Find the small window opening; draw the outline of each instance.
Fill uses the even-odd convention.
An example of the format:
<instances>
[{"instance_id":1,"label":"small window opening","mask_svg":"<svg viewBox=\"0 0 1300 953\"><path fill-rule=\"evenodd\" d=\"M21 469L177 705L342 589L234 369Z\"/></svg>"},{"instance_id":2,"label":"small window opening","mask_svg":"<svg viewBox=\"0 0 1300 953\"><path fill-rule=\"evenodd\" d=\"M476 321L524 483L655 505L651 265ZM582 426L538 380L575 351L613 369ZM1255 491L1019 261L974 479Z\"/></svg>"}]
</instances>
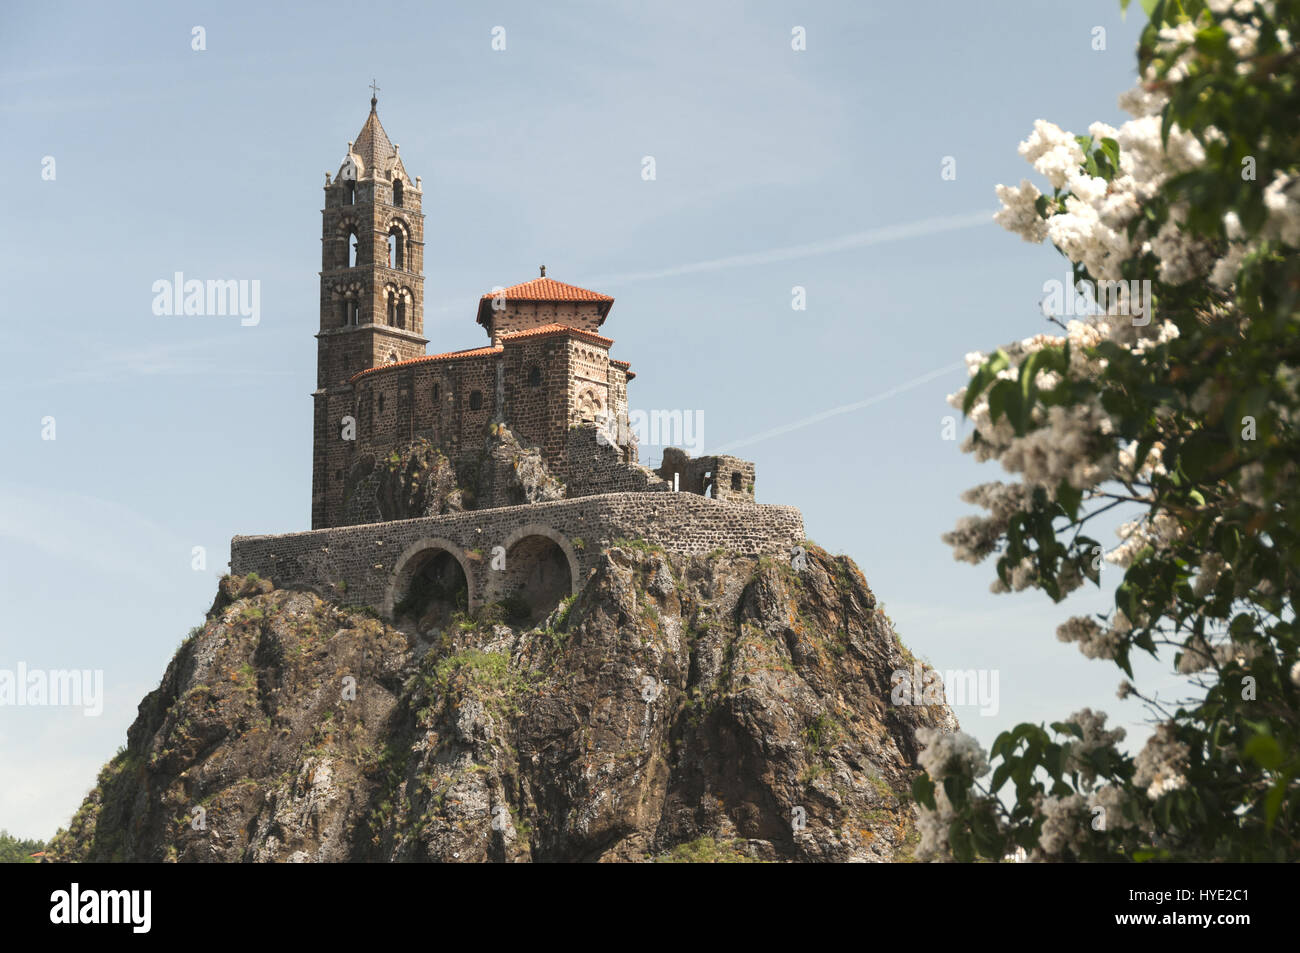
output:
<instances>
[{"instance_id":1,"label":"small window opening","mask_svg":"<svg viewBox=\"0 0 1300 953\"><path fill-rule=\"evenodd\" d=\"M482 393L477 390L473 390L470 395L470 409L476 411L481 409L483 404Z\"/></svg>"}]
</instances>

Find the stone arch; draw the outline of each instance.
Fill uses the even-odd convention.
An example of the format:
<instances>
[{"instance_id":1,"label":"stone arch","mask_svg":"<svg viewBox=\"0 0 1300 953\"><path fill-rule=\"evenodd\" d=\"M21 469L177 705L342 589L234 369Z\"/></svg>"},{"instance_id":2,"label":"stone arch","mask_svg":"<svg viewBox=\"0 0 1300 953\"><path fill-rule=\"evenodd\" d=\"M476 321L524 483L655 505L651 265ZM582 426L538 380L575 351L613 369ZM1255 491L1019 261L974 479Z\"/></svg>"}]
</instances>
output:
<instances>
[{"instance_id":1,"label":"stone arch","mask_svg":"<svg viewBox=\"0 0 1300 953\"><path fill-rule=\"evenodd\" d=\"M530 523L519 527L507 536L501 544L505 551L505 570L489 570L488 587L490 600L508 602L531 624L547 616L561 600L579 592L580 570L576 553L569 539L545 524Z\"/></svg>"},{"instance_id":2,"label":"stone arch","mask_svg":"<svg viewBox=\"0 0 1300 953\"><path fill-rule=\"evenodd\" d=\"M441 566L433 564L444 555L451 558L459 568L464 579L467 610L477 609L481 602L472 566L464 550L454 542L441 537L424 537L410 544L401 554L395 564L384 597L382 613L386 619L394 619L396 611L411 594L412 585L422 573L429 569L437 569L446 567L445 561Z\"/></svg>"},{"instance_id":3,"label":"stone arch","mask_svg":"<svg viewBox=\"0 0 1300 953\"><path fill-rule=\"evenodd\" d=\"M594 387L587 387L579 393L575 410L575 415L577 422L594 421L604 412L604 402L602 397Z\"/></svg>"}]
</instances>

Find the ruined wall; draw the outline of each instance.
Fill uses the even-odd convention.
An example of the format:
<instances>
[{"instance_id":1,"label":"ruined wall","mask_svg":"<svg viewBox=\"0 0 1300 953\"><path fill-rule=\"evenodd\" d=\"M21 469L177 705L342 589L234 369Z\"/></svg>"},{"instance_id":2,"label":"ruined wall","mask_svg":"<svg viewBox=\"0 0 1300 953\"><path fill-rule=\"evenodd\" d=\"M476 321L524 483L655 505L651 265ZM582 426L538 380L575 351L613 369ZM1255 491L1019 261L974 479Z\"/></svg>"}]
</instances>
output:
<instances>
[{"instance_id":1,"label":"ruined wall","mask_svg":"<svg viewBox=\"0 0 1300 953\"><path fill-rule=\"evenodd\" d=\"M728 455L711 455L692 459L686 452L678 448L670 447L664 450L660 467L654 472L671 485L676 477L679 491L701 494L718 500L749 501L754 500L755 466L752 462Z\"/></svg>"}]
</instances>

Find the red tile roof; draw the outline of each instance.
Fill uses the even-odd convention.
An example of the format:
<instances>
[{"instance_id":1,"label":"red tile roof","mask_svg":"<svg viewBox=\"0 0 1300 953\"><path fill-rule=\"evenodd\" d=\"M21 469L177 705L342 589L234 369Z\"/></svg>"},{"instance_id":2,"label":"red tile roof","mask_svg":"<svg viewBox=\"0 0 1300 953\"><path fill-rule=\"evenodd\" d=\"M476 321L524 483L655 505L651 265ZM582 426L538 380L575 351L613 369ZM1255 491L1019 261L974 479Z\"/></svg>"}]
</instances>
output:
<instances>
[{"instance_id":1,"label":"red tile roof","mask_svg":"<svg viewBox=\"0 0 1300 953\"><path fill-rule=\"evenodd\" d=\"M482 299L491 299L502 295L506 300L531 301L584 301L613 302L613 297L564 283L545 277L541 277L497 291L490 291L482 295Z\"/></svg>"},{"instance_id":2,"label":"red tile roof","mask_svg":"<svg viewBox=\"0 0 1300 953\"><path fill-rule=\"evenodd\" d=\"M482 295L478 312L477 323L489 328L490 302L497 298L503 298L508 302L593 302L597 304L602 323L612 305L614 297L564 283L545 277L540 277L495 292L490 291Z\"/></svg>"},{"instance_id":3,"label":"red tile roof","mask_svg":"<svg viewBox=\"0 0 1300 953\"><path fill-rule=\"evenodd\" d=\"M504 342L527 338L541 337L561 334L578 337L582 339L608 347L614 344L613 340L590 331L554 323L527 329L500 334L500 340Z\"/></svg>"},{"instance_id":4,"label":"red tile roof","mask_svg":"<svg viewBox=\"0 0 1300 953\"><path fill-rule=\"evenodd\" d=\"M499 353L504 349L500 346L489 346L478 348L423 356L376 366L361 371L349 378L350 384L365 376L381 371L429 362L486 356Z\"/></svg>"}]
</instances>

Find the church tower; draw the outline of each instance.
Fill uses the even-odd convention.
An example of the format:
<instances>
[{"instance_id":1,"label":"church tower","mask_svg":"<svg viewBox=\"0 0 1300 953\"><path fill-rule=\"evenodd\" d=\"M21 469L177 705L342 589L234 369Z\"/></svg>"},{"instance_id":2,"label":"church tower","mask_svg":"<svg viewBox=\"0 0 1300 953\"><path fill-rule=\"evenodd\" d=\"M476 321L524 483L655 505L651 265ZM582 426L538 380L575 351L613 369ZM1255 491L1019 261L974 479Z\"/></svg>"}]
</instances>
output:
<instances>
[{"instance_id":1,"label":"church tower","mask_svg":"<svg viewBox=\"0 0 1300 953\"><path fill-rule=\"evenodd\" d=\"M341 468L347 458L343 418L352 413L352 376L369 368L423 356L427 342L423 334L423 224L421 179L410 180L399 154L399 147L392 144L377 115L377 98L372 95L370 113L333 178L327 172L323 213L317 384L315 392L312 527L327 526L325 508L329 481L342 480Z\"/></svg>"}]
</instances>

